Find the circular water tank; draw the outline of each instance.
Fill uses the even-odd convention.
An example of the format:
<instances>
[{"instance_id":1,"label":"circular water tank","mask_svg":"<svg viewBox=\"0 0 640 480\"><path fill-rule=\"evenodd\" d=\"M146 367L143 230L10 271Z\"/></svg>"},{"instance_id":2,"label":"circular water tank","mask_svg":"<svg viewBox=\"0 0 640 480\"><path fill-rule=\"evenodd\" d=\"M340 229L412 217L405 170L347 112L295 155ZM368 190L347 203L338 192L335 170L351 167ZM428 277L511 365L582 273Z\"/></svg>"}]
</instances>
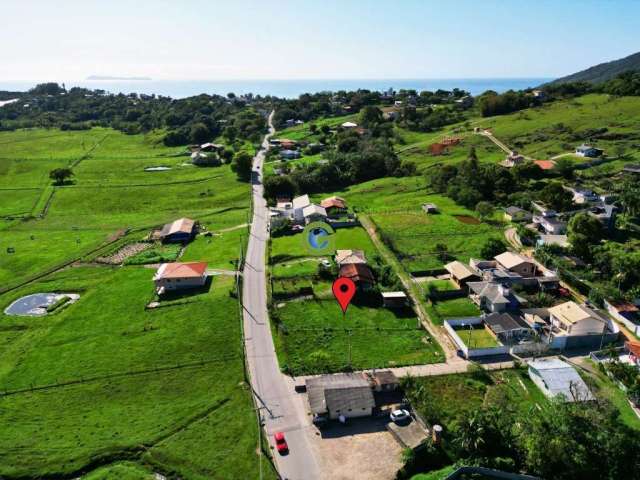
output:
<instances>
[{"instance_id":1,"label":"circular water tank","mask_svg":"<svg viewBox=\"0 0 640 480\"><path fill-rule=\"evenodd\" d=\"M438 443L440 442L443 430L443 426L436 424L432 426L432 438L433 442L437 444Z\"/></svg>"}]
</instances>

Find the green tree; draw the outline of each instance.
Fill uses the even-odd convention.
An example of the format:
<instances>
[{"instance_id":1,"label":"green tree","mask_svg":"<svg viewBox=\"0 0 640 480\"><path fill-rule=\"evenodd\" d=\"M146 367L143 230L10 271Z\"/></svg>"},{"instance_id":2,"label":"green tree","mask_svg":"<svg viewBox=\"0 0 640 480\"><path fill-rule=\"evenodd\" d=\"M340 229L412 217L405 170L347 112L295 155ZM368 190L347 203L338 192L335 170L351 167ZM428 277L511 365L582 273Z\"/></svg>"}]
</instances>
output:
<instances>
[{"instance_id":1,"label":"green tree","mask_svg":"<svg viewBox=\"0 0 640 480\"><path fill-rule=\"evenodd\" d=\"M253 159L251 155L245 151L239 151L234 157L231 166L232 171L234 171L239 179L243 181L248 181L251 177L252 161Z\"/></svg>"},{"instance_id":2,"label":"green tree","mask_svg":"<svg viewBox=\"0 0 640 480\"><path fill-rule=\"evenodd\" d=\"M361 111L359 116L360 122L364 127L368 128L372 128L378 124L382 121L382 111L378 108L374 106L369 105L364 107Z\"/></svg>"},{"instance_id":3,"label":"green tree","mask_svg":"<svg viewBox=\"0 0 640 480\"><path fill-rule=\"evenodd\" d=\"M549 182L540 192L539 199L557 211L562 211L570 209L573 204L573 195L568 191L564 189L561 183L557 182Z\"/></svg>"},{"instance_id":4,"label":"green tree","mask_svg":"<svg viewBox=\"0 0 640 480\"><path fill-rule=\"evenodd\" d=\"M502 239L496 238L491 238L486 241L481 250L481 254L482 258L487 259L491 259L496 256L506 251L507 247L506 243Z\"/></svg>"},{"instance_id":5,"label":"green tree","mask_svg":"<svg viewBox=\"0 0 640 480\"><path fill-rule=\"evenodd\" d=\"M495 210L494 206L490 203L485 201L481 201L476 204L475 210L481 220L483 221L490 217L494 214Z\"/></svg>"},{"instance_id":6,"label":"green tree","mask_svg":"<svg viewBox=\"0 0 640 480\"><path fill-rule=\"evenodd\" d=\"M207 126L203 123L195 123L190 130L190 141L196 144L200 144L204 143L208 141L210 136L210 132Z\"/></svg>"},{"instance_id":7,"label":"green tree","mask_svg":"<svg viewBox=\"0 0 640 480\"><path fill-rule=\"evenodd\" d=\"M594 217L585 213L578 213L572 217L569 222L567 230L569 243L571 243L573 252L581 258L587 260L591 260L592 256L591 246L598 244L602 238L603 234L602 224Z\"/></svg>"},{"instance_id":8,"label":"green tree","mask_svg":"<svg viewBox=\"0 0 640 480\"><path fill-rule=\"evenodd\" d=\"M574 175L575 165L573 161L567 158L557 158L554 168L553 166L553 171L557 174L566 179L571 179Z\"/></svg>"},{"instance_id":9,"label":"green tree","mask_svg":"<svg viewBox=\"0 0 640 480\"><path fill-rule=\"evenodd\" d=\"M57 168L49 172L49 178L53 180L55 185L64 185L64 183L74 175L73 171L69 168Z\"/></svg>"}]
</instances>

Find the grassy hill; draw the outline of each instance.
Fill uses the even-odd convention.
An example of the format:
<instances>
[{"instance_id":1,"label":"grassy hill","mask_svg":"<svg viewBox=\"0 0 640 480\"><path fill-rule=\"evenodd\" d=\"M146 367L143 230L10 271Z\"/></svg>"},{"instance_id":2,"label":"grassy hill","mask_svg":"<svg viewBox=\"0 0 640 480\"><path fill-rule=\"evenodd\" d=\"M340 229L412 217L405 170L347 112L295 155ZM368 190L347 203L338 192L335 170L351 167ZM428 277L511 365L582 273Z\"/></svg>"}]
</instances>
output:
<instances>
[{"instance_id":1,"label":"grassy hill","mask_svg":"<svg viewBox=\"0 0 640 480\"><path fill-rule=\"evenodd\" d=\"M557 84L583 81L597 84L611 79L624 72L632 70L640 70L640 52L639 52L617 60L602 63L573 74L562 77L548 83L553 84Z\"/></svg>"}]
</instances>

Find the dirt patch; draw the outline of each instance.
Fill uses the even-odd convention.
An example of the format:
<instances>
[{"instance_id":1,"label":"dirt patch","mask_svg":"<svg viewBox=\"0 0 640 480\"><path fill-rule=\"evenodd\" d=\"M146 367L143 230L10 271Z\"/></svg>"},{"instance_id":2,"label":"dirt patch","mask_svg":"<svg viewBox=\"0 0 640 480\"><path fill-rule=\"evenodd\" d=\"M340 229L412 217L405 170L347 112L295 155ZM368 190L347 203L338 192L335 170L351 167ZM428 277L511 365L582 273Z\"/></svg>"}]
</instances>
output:
<instances>
[{"instance_id":1,"label":"dirt patch","mask_svg":"<svg viewBox=\"0 0 640 480\"><path fill-rule=\"evenodd\" d=\"M352 420L345 426L334 425L322 438L318 435L313 435L312 444L320 455L323 477L339 480L385 480L394 478L398 470L402 467L401 456L402 450L399 444L385 428L386 422L373 418Z\"/></svg>"},{"instance_id":2,"label":"dirt patch","mask_svg":"<svg viewBox=\"0 0 640 480\"><path fill-rule=\"evenodd\" d=\"M466 224L476 225L482 223L476 218L471 216L461 215L454 215L455 218L460 222Z\"/></svg>"},{"instance_id":3,"label":"dirt patch","mask_svg":"<svg viewBox=\"0 0 640 480\"><path fill-rule=\"evenodd\" d=\"M127 244L111 255L102 257L98 257L95 261L99 263L111 265L121 265L126 259L139 253L151 247L154 244L143 242Z\"/></svg>"}]
</instances>

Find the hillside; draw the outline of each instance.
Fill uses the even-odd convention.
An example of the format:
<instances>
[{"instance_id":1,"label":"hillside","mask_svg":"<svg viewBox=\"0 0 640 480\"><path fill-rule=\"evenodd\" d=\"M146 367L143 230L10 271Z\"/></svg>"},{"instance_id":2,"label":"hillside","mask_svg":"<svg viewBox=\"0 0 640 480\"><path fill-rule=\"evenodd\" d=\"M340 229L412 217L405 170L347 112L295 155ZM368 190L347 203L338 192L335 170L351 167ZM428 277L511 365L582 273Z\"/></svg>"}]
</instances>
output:
<instances>
[{"instance_id":1,"label":"hillside","mask_svg":"<svg viewBox=\"0 0 640 480\"><path fill-rule=\"evenodd\" d=\"M603 63L597 65L573 74L562 77L551 82L548 84L557 84L584 81L597 84L611 79L624 72L632 70L640 70L640 51L621 59Z\"/></svg>"}]
</instances>

